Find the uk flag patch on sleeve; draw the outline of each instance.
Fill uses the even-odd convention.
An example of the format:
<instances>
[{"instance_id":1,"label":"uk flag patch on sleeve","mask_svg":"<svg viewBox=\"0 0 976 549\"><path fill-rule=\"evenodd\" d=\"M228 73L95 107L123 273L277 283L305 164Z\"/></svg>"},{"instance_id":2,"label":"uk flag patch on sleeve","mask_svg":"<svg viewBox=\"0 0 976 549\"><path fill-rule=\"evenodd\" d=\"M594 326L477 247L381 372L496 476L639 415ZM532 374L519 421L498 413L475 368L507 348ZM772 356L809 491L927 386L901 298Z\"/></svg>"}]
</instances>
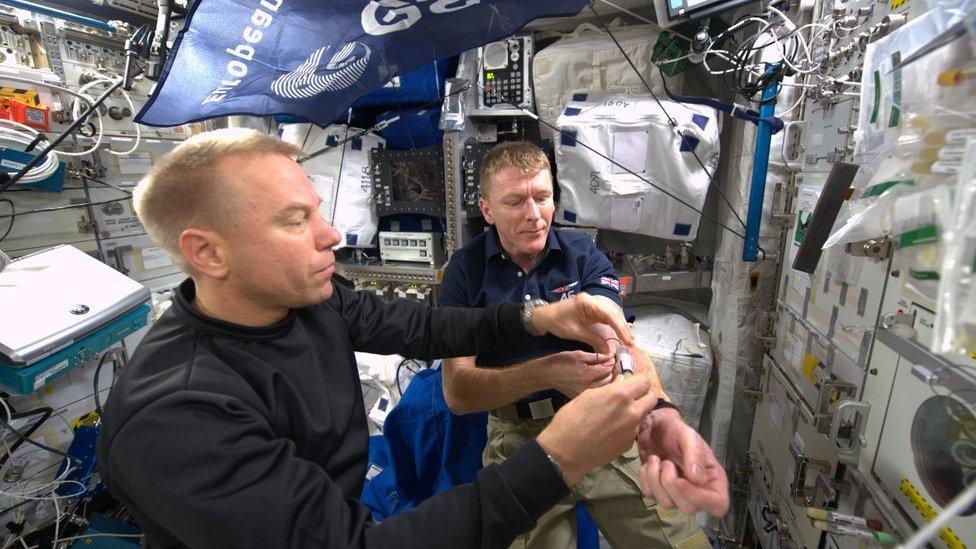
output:
<instances>
[{"instance_id":1,"label":"uk flag patch on sleeve","mask_svg":"<svg viewBox=\"0 0 976 549\"><path fill-rule=\"evenodd\" d=\"M600 278L600 284L611 289L615 291L620 291L620 285L619 280L613 277L605 276Z\"/></svg>"}]
</instances>

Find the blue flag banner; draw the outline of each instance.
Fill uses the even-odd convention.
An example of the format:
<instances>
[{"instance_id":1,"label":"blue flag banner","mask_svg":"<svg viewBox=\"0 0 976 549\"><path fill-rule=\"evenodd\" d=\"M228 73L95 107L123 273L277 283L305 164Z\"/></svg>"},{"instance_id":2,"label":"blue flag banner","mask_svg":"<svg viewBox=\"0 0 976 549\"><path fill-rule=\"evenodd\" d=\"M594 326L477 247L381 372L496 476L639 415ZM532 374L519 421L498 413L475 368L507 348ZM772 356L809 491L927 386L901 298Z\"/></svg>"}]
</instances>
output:
<instances>
[{"instance_id":1,"label":"blue flag banner","mask_svg":"<svg viewBox=\"0 0 976 549\"><path fill-rule=\"evenodd\" d=\"M267 115L284 114L297 115L324 125L331 123L359 97L418 66L512 35L534 18L578 14L588 0L201 0L194 5L184 29L180 32L154 93L135 119L139 123L152 126L168 126L233 114Z\"/></svg>"}]
</instances>

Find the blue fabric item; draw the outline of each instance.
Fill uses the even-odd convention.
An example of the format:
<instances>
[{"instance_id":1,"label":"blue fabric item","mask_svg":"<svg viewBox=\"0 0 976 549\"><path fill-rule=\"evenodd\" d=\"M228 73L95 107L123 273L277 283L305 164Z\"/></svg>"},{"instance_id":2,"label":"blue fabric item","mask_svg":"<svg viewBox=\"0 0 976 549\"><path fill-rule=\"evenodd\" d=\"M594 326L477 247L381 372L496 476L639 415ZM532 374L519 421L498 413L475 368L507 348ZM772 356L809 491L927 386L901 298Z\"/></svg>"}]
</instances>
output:
<instances>
[{"instance_id":1,"label":"blue fabric item","mask_svg":"<svg viewBox=\"0 0 976 549\"><path fill-rule=\"evenodd\" d=\"M534 18L577 14L586 4L586 0L549 0L541 3L512 0L438 0L425 2L365 0L203 0L194 3L169 55L155 91L136 118L139 123L155 126L168 126L233 114L267 115L288 114L304 117L324 126L332 122L356 100L392 79L423 65L511 35Z\"/></svg>"},{"instance_id":2,"label":"blue fabric item","mask_svg":"<svg viewBox=\"0 0 976 549\"><path fill-rule=\"evenodd\" d=\"M588 96L588 94L584 93L574 93L572 96L572 100L575 101L586 101Z\"/></svg>"},{"instance_id":3,"label":"blue fabric item","mask_svg":"<svg viewBox=\"0 0 976 549\"><path fill-rule=\"evenodd\" d=\"M439 107L420 110L391 111L381 114L378 118L378 122L391 119L399 114L400 119L381 130L380 134L386 141L386 148L394 150L407 150L417 148L423 148L440 145L443 140L443 132L439 127L441 109Z\"/></svg>"},{"instance_id":4,"label":"blue fabric item","mask_svg":"<svg viewBox=\"0 0 976 549\"><path fill-rule=\"evenodd\" d=\"M482 453L487 440L487 413L482 413L459 416L453 414L447 406L443 394L441 369L428 369L420 372L413 377L402 399L390 412L384 424L384 438L389 447L390 467L366 483L363 494L363 503L372 509L375 517L387 517L417 506L428 497L457 485L474 481L482 462Z\"/></svg>"},{"instance_id":5,"label":"blue fabric item","mask_svg":"<svg viewBox=\"0 0 976 549\"><path fill-rule=\"evenodd\" d=\"M709 118L706 116L698 114L694 114L692 117L692 121L701 129L704 130L708 124Z\"/></svg>"},{"instance_id":6,"label":"blue fabric item","mask_svg":"<svg viewBox=\"0 0 976 549\"><path fill-rule=\"evenodd\" d=\"M369 463L383 469L387 468L391 464L389 453L389 446L385 439L382 435L371 435L369 439L368 459Z\"/></svg>"},{"instance_id":7,"label":"blue fabric item","mask_svg":"<svg viewBox=\"0 0 976 549\"><path fill-rule=\"evenodd\" d=\"M690 234L691 229L692 225L688 224L676 223L674 227L673 234L679 236L686 236Z\"/></svg>"},{"instance_id":8,"label":"blue fabric item","mask_svg":"<svg viewBox=\"0 0 976 549\"><path fill-rule=\"evenodd\" d=\"M577 502L575 508L577 539L577 549L599 549L599 531L598 526L586 510L585 505L581 502Z\"/></svg>"},{"instance_id":9,"label":"blue fabric item","mask_svg":"<svg viewBox=\"0 0 976 549\"><path fill-rule=\"evenodd\" d=\"M575 223L577 219L577 214L574 212L565 209L564 214L564 220L567 222L571 223Z\"/></svg>"},{"instance_id":10,"label":"blue fabric item","mask_svg":"<svg viewBox=\"0 0 976 549\"><path fill-rule=\"evenodd\" d=\"M350 246L354 246L357 244L358 240L358 235L353 233L347 233L346 236L346 245Z\"/></svg>"},{"instance_id":11,"label":"blue fabric item","mask_svg":"<svg viewBox=\"0 0 976 549\"><path fill-rule=\"evenodd\" d=\"M700 139L696 137L688 135L684 135L680 143L679 149L681 152L685 152L694 151L700 143Z\"/></svg>"},{"instance_id":12,"label":"blue fabric item","mask_svg":"<svg viewBox=\"0 0 976 549\"><path fill-rule=\"evenodd\" d=\"M577 130L562 130L560 133L560 141L561 145L566 146L575 146L577 142Z\"/></svg>"},{"instance_id":13,"label":"blue fabric item","mask_svg":"<svg viewBox=\"0 0 976 549\"><path fill-rule=\"evenodd\" d=\"M369 106L373 107L398 108L405 105L422 104L438 100L442 96L449 63L445 60L435 60L406 73L401 76L361 97L354 103L354 107Z\"/></svg>"},{"instance_id":14,"label":"blue fabric item","mask_svg":"<svg viewBox=\"0 0 976 549\"><path fill-rule=\"evenodd\" d=\"M703 105L708 106L742 120L750 122L758 126L760 122L767 122L770 126L772 135L784 129L785 125L781 119L772 115L764 116L754 110L750 109L731 103L721 101L717 99L706 97L687 96L676 94L671 92L667 85L667 79L662 80L666 93L670 100L681 103Z\"/></svg>"},{"instance_id":15,"label":"blue fabric item","mask_svg":"<svg viewBox=\"0 0 976 549\"><path fill-rule=\"evenodd\" d=\"M0 148L0 169L11 174L16 173L32 160L42 147L37 147L30 153L14 149L6 148ZM65 167L63 162L59 162L55 172L51 175L43 180L30 183L17 183L16 186L32 189L50 192L62 192L63 188L64 175Z\"/></svg>"},{"instance_id":16,"label":"blue fabric item","mask_svg":"<svg viewBox=\"0 0 976 549\"><path fill-rule=\"evenodd\" d=\"M580 114L582 109L573 107L567 107L564 112L564 115L569 116L575 116Z\"/></svg>"},{"instance_id":17,"label":"blue fabric item","mask_svg":"<svg viewBox=\"0 0 976 549\"><path fill-rule=\"evenodd\" d=\"M610 261L593 243L588 234L551 228L544 256L529 273L524 273L508 256L499 244L497 233L493 227L471 241L468 245L454 253L446 268L438 295L438 306L480 307L499 302L523 303L529 298L555 302L581 292L593 295L602 295L621 303L619 280ZM545 336L515 347L496 350L488 354L476 356L476 364L483 366L501 366L567 350L592 350L582 343L563 340L552 336ZM528 401L552 395L553 391L529 395L522 400Z\"/></svg>"}]
</instances>

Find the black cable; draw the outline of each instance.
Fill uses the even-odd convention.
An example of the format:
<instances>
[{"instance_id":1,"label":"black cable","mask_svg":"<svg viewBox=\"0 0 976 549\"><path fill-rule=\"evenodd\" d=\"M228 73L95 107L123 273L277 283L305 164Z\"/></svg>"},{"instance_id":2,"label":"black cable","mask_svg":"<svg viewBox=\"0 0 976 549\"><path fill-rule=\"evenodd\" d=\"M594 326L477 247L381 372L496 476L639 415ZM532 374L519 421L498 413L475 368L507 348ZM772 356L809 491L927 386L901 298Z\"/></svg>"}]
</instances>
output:
<instances>
[{"instance_id":1,"label":"black cable","mask_svg":"<svg viewBox=\"0 0 976 549\"><path fill-rule=\"evenodd\" d=\"M332 212L328 221L331 225L334 223L339 201L339 194L343 177L343 172L346 150L344 144L340 152L340 159L338 172L338 176L334 183L334 187L332 190ZM347 138L349 134L349 124L346 124L345 129L345 134ZM367 152L367 160L369 160L370 153ZM343 144L349 140L345 139L344 138ZM348 118L346 122L352 122ZM344 234L341 238L345 238Z\"/></svg>"},{"instance_id":2,"label":"black cable","mask_svg":"<svg viewBox=\"0 0 976 549\"><path fill-rule=\"evenodd\" d=\"M76 457L70 455L64 452L41 443L29 438L23 433L12 426L4 419L0 418L0 425L1 425L11 432L21 440L27 443L54 454L62 456L70 460L79 461Z\"/></svg>"},{"instance_id":3,"label":"black cable","mask_svg":"<svg viewBox=\"0 0 976 549\"><path fill-rule=\"evenodd\" d=\"M115 349L104 352L102 355L95 370L93 382L95 407L96 413L100 416L104 415L100 400L99 393L99 381L101 369L105 362L106 358L114 354ZM114 373L114 366L113 371Z\"/></svg>"},{"instance_id":4,"label":"black cable","mask_svg":"<svg viewBox=\"0 0 976 549\"><path fill-rule=\"evenodd\" d=\"M670 192L619 163L612 158L603 154L577 138L573 137L574 142L611 163L614 166L625 171L645 183L692 210L708 220L734 234L744 240L744 235L732 229ZM515 107L525 112L538 122L544 125L558 134L563 136L563 131L541 117L519 107ZM506 99L508 98L498 95L493 89L489 89L479 84L482 90L492 95L497 99ZM514 105L511 102L506 104Z\"/></svg>"},{"instance_id":5,"label":"black cable","mask_svg":"<svg viewBox=\"0 0 976 549\"><path fill-rule=\"evenodd\" d=\"M312 129L314 125L310 123L308 125L308 129L306 133L306 135L302 142L302 143L301 147L303 151L305 147L310 136Z\"/></svg>"},{"instance_id":6,"label":"black cable","mask_svg":"<svg viewBox=\"0 0 976 549\"><path fill-rule=\"evenodd\" d=\"M124 188L114 184L91 177L86 176L82 175L81 177L83 181L91 181L117 190L121 192L127 196L125 197L132 197L132 192Z\"/></svg>"},{"instance_id":7,"label":"black cable","mask_svg":"<svg viewBox=\"0 0 976 549\"><path fill-rule=\"evenodd\" d=\"M401 369L405 364L412 363L416 365L420 365L422 369L429 367L426 363L417 359L408 358L404 358L397 366L395 375L397 388L401 399L403 395L403 391L400 380L400 375ZM418 372L411 369L411 373L412 371L415 375Z\"/></svg>"},{"instance_id":8,"label":"black cable","mask_svg":"<svg viewBox=\"0 0 976 549\"><path fill-rule=\"evenodd\" d=\"M14 225L16 213L15 205L12 200L5 198L0 198L0 202L6 202L9 206L11 211L11 215L9 224L6 230L0 238L1 243L11 232Z\"/></svg>"},{"instance_id":9,"label":"black cable","mask_svg":"<svg viewBox=\"0 0 976 549\"><path fill-rule=\"evenodd\" d=\"M704 218L725 229L740 238L745 239L744 235L719 222L719 221L707 214L653 182L645 178L623 165L593 148L577 138L574 138L575 143L606 160L618 168L623 170L645 183L692 210L700 215ZM559 128L540 117L535 119L544 125L562 135L562 131Z\"/></svg>"},{"instance_id":10,"label":"black cable","mask_svg":"<svg viewBox=\"0 0 976 549\"><path fill-rule=\"evenodd\" d=\"M636 74L668 120L673 129L678 127L677 121L669 114L649 84L609 28L596 11L591 0L588 6L595 16L597 21L602 28L608 35ZM714 183L714 173L709 170L693 148L689 148L693 156L709 179L708 186L713 186L727 205L742 227L745 229L746 225L720 187ZM658 65L658 70L661 70Z\"/></svg>"},{"instance_id":11,"label":"black cable","mask_svg":"<svg viewBox=\"0 0 976 549\"><path fill-rule=\"evenodd\" d=\"M706 331L710 331L710 327L699 319L686 311L673 305L662 303L650 303L649 306L658 307L677 313L689 320L693 323L698 324Z\"/></svg>"},{"instance_id":12,"label":"black cable","mask_svg":"<svg viewBox=\"0 0 976 549\"><path fill-rule=\"evenodd\" d=\"M41 213L78 208L84 208L90 206L94 206L123 201L132 199L133 198L130 196L102 201L81 203L55 207L37 209L6 215L0 215L0 219L13 218L20 216Z\"/></svg>"},{"instance_id":13,"label":"black cable","mask_svg":"<svg viewBox=\"0 0 976 549\"><path fill-rule=\"evenodd\" d=\"M123 85L124 78L121 78L110 86L87 108L85 112L66 129L62 132L39 153L24 165L18 172L11 176L8 174L0 173L0 178L6 177L5 182L0 187L0 192L7 190L10 186L16 183L24 177L28 172L38 164L65 139L72 133L114 92Z\"/></svg>"},{"instance_id":14,"label":"black cable","mask_svg":"<svg viewBox=\"0 0 976 549\"><path fill-rule=\"evenodd\" d=\"M24 433L24 437L30 437L44 423L50 418L53 412L52 408L48 407L44 407L33 410L30 410L25 412L13 413L10 419L20 419L33 416L42 413L42 417L36 422ZM23 443L24 439L18 439L10 448L8 453L4 453L0 458L0 469L9 460L12 455Z\"/></svg>"},{"instance_id":15,"label":"black cable","mask_svg":"<svg viewBox=\"0 0 976 549\"><path fill-rule=\"evenodd\" d=\"M302 158L297 160L298 163L302 163L343 145L348 142L365 135L383 126L392 123L388 120L378 122L378 123L351 136L346 138L339 142L325 147L307 155ZM413 116L417 116L417 113L421 112L442 102L449 97L456 95L465 91L471 86L465 85L433 101L427 103L419 107Z\"/></svg>"}]
</instances>

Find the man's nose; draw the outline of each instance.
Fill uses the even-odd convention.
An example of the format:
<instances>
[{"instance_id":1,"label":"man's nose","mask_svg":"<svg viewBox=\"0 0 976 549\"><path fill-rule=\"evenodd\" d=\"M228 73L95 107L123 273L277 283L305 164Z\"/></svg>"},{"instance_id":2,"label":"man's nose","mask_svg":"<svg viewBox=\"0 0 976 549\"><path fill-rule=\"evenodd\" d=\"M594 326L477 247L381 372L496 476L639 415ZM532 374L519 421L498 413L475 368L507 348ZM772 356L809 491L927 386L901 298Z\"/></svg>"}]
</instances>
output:
<instances>
[{"instance_id":1,"label":"man's nose","mask_svg":"<svg viewBox=\"0 0 976 549\"><path fill-rule=\"evenodd\" d=\"M316 229L316 244L319 249L326 249L331 248L339 244L341 240L341 236L338 231L321 216L319 214L319 225Z\"/></svg>"}]
</instances>

